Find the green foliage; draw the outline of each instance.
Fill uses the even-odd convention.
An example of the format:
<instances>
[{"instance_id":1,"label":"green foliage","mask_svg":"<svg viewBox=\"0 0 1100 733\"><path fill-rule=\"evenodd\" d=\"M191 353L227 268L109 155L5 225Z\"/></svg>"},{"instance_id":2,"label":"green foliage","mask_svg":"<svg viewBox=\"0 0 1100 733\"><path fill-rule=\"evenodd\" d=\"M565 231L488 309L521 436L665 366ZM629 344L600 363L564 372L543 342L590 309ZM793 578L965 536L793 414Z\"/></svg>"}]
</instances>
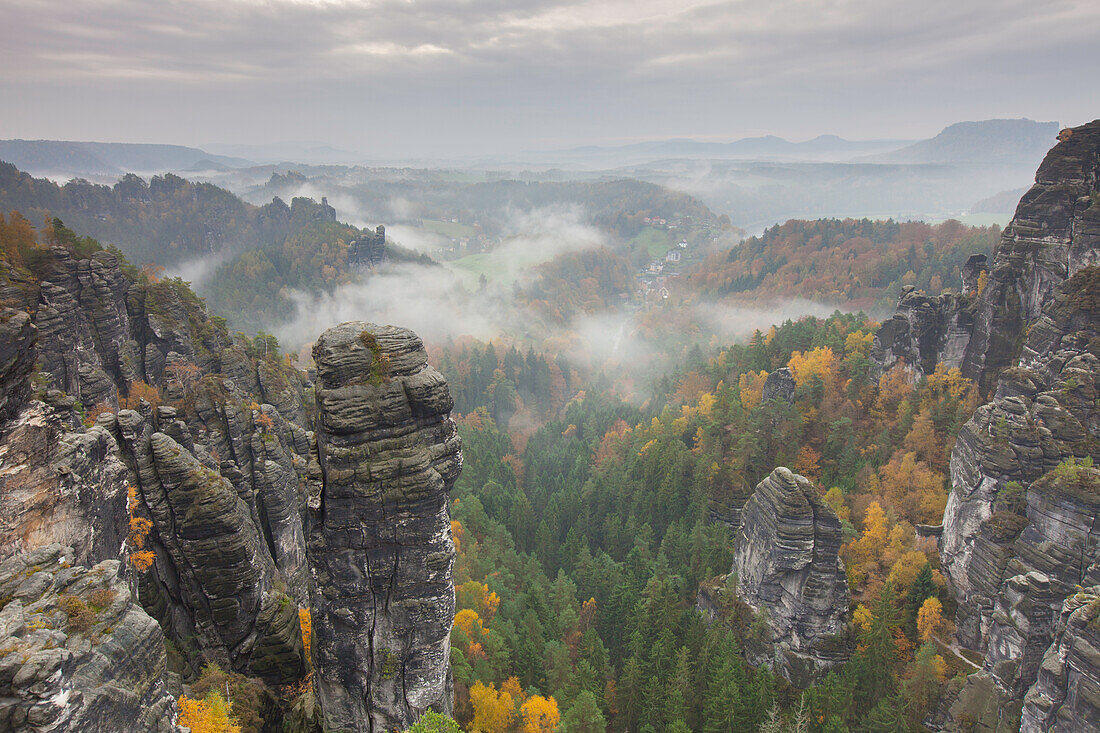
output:
<instances>
[{"instance_id":1,"label":"green foliage","mask_svg":"<svg viewBox=\"0 0 1100 733\"><path fill-rule=\"evenodd\" d=\"M559 729L560 733L605 733L608 725L593 693L586 690L579 694L562 719Z\"/></svg>"},{"instance_id":2,"label":"green foliage","mask_svg":"<svg viewBox=\"0 0 1100 733\"><path fill-rule=\"evenodd\" d=\"M745 497L751 487L777 465L793 465L803 446L813 446L823 486L836 486L841 510L904 446L920 415L925 422L919 450L935 454L964 422L972 405L966 380L937 372L917 385L873 379L865 357L874 327L862 314L836 314L830 318L793 321L708 357L699 349L677 371L659 382L644 410L622 402L597 389L588 389L524 439L522 451L487 406L506 360L497 346L449 347L443 360L456 395L474 409L458 422L466 459L451 515L463 525L456 581L483 583L500 597L499 607L480 638L456 631L451 637L457 690L478 680L499 685L510 676L557 699L565 716L589 693L610 728L633 733L687 729L712 733L758 729L776 704L784 726L798 726L798 701L779 677L748 667L739 649L767 642L768 624L736 601L733 585L718 593L718 619L708 627L693 608L700 583L723 587L716 579L733 565L729 529L713 521L711 513ZM811 731L859 730L872 708L883 725L911 709L900 684L911 676L897 638L916 639L914 620L922 601L940 594L930 563L924 562L899 596L890 586L868 603L871 622L850 662L806 693L804 716ZM743 401L742 377L787 365L796 351L818 355L800 363L820 370L797 389L793 404ZM528 360L514 355L510 375L522 382ZM856 648L855 631L838 635L831 643ZM867 528L845 519L852 540ZM591 598L591 623L581 603Z\"/></svg>"},{"instance_id":3,"label":"green foliage","mask_svg":"<svg viewBox=\"0 0 1100 733\"><path fill-rule=\"evenodd\" d=\"M382 656L379 671L381 679L386 680L394 679L399 671L400 665L397 655L391 649L381 649Z\"/></svg>"},{"instance_id":4,"label":"green foliage","mask_svg":"<svg viewBox=\"0 0 1100 733\"><path fill-rule=\"evenodd\" d=\"M462 729L455 720L447 716L428 709L420 719L408 729L407 733L462 733Z\"/></svg>"},{"instance_id":5,"label":"green foliage","mask_svg":"<svg viewBox=\"0 0 1100 733\"><path fill-rule=\"evenodd\" d=\"M1025 512L1027 504L1027 496L1026 491L1020 483L1016 481L1011 481L1006 484L998 493L994 503L994 511L997 512L1003 511L1023 516Z\"/></svg>"}]
</instances>

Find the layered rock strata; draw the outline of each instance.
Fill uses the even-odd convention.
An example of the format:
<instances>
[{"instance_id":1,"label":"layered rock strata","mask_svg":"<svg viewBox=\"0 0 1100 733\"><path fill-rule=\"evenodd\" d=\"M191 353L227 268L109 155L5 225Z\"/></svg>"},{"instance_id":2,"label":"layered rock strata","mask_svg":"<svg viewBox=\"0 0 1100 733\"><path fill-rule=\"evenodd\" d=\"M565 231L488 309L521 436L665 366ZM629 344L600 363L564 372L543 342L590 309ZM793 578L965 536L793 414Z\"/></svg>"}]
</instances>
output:
<instances>
[{"instance_id":1,"label":"layered rock strata","mask_svg":"<svg viewBox=\"0 0 1100 733\"><path fill-rule=\"evenodd\" d=\"M747 649L754 663L768 664L798 687L807 687L819 674L847 659L849 649L838 636L845 629L849 598L846 572L840 556L841 524L834 512L820 500L817 489L807 479L780 466L759 484L744 508L736 545L733 569L740 598L767 621L771 640L759 650Z\"/></svg>"},{"instance_id":2,"label":"layered rock strata","mask_svg":"<svg viewBox=\"0 0 1100 733\"><path fill-rule=\"evenodd\" d=\"M1100 672L1100 657L1085 655L1076 658L1084 697L1069 694L1069 675L1045 675L1058 643L1060 609L1078 587L1095 583L1100 553L1100 527L1093 526L1100 509L1100 476L1090 464L1100 458L1100 131L1100 121L1064 132L1036 174L1036 184L1024 197L987 270L957 298L958 308L934 312L944 298L927 303L919 333L945 332L949 320L965 313L970 333L953 340L906 341L892 337L904 328L881 331L874 352L904 356L921 374L939 363L958 367L992 397L959 432L950 462L952 487L945 512L940 547L944 571L958 602L956 625L959 642L986 655L980 672L970 675L939 727L971 722L983 730L1015 730L1029 714L1031 730L1069 730L1051 714L1021 711L1041 686L1048 711L1057 707L1053 700L1071 699L1070 720L1088 700L1088 681ZM899 314L910 326L916 321L911 314ZM916 303L917 295L909 292L902 301Z\"/></svg>"},{"instance_id":3,"label":"layered rock strata","mask_svg":"<svg viewBox=\"0 0 1100 733\"><path fill-rule=\"evenodd\" d=\"M145 545L155 553L154 570L141 586L143 600L163 623L172 639L193 640L202 658L263 679L271 684L288 684L304 676L305 669L297 607L283 585L271 553L250 506L228 480L183 446L193 441L172 410L163 410L155 418L125 409L116 415L104 415L99 423L115 435L136 478L136 485L153 526Z\"/></svg>"},{"instance_id":4,"label":"layered rock strata","mask_svg":"<svg viewBox=\"0 0 1100 733\"><path fill-rule=\"evenodd\" d=\"M883 324L875 339L872 354L879 365L889 369L900 357L920 373L927 373L940 363L961 369L963 375L978 382L984 395L992 391L998 373L1013 363L1018 355L1020 338L1026 326L1038 318L1059 284L1087 266L1100 264L1100 205L1097 197L1100 185L1100 120L1069 130L1047 155L1036 174L1035 184L1022 198L1011 223L1006 228L991 263L972 257L964 270L964 294L931 297L908 290L900 297L897 315Z\"/></svg>"},{"instance_id":5,"label":"layered rock strata","mask_svg":"<svg viewBox=\"0 0 1100 733\"><path fill-rule=\"evenodd\" d=\"M159 625L133 601L127 585L119 576L120 562L106 561L89 568L69 564L73 549L50 544L0 564L0 688L0 730L61 733L91 733L101 731L134 731L142 733L174 733L175 698L167 688L165 641Z\"/></svg>"},{"instance_id":6,"label":"layered rock strata","mask_svg":"<svg viewBox=\"0 0 1100 733\"><path fill-rule=\"evenodd\" d=\"M0 426L0 559L50 542L73 546L72 562L89 564L143 550L156 556L149 571L140 576L141 599L194 669L211 660L277 684L297 681L305 672L296 608L307 603L304 529L305 477L310 445L303 377L273 356L268 342L231 339L222 323L208 317L202 302L181 282L143 280L126 274L116 256L103 250L82 258L65 247L53 247L36 260L34 273L0 262L0 298L11 307L0 321L0 376L9 397L2 409L13 418ZM130 531L131 515L152 522L145 545L135 546ZM112 415L124 395L140 409ZM83 412L105 412L90 429L82 424ZM156 407L133 397L138 393L177 405ZM30 364L40 367L32 392Z\"/></svg>"},{"instance_id":7,"label":"layered rock strata","mask_svg":"<svg viewBox=\"0 0 1100 733\"><path fill-rule=\"evenodd\" d=\"M1021 733L1097 733L1100 729L1100 586L1093 586L1066 599L1057 622L1055 639L1043 658L1037 681L1027 696L1022 710Z\"/></svg>"},{"instance_id":8,"label":"layered rock strata","mask_svg":"<svg viewBox=\"0 0 1100 733\"><path fill-rule=\"evenodd\" d=\"M15 420L8 423L0 444L0 560L47 544L60 544L73 548L67 559L72 563L91 564L99 560L118 557L128 532L127 495L131 479L113 436L99 425L84 431L72 406L72 399L50 394L52 404L36 401L24 404Z\"/></svg>"},{"instance_id":9,"label":"layered rock strata","mask_svg":"<svg viewBox=\"0 0 1100 733\"><path fill-rule=\"evenodd\" d=\"M1100 357L1100 268L1085 268L1058 289L1043 316L1031 328L1022 350L1020 365L1003 372L993 401L979 408L959 434L950 460L952 489L945 512L940 548L945 573L960 601L958 623L960 641L972 648L983 649L988 633L988 616L994 595L1007 574L1017 574L1008 561L1015 555L1027 566L1059 578L1081 563L1071 562L1058 547L1067 536L1088 536L1092 505L1085 496L1067 495L1055 502L1040 487L1058 488L1058 482L1035 483L1066 461L1090 458L1100 461ZM982 540L999 532L994 528L982 530L987 523L1002 527L1010 520L994 518L997 505L1009 502L1013 492L1026 505L1015 510L1028 519L1013 547ZM1031 537L1046 537L1056 542L1041 549Z\"/></svg>"},{"instance_id":10,"label":"layered rock strata","mask_svg":"<svg viewBox=\"0 0 1100 733\"><path fill-rule=\"evenodd\" d=\"M408 330L351 321L328 330L317 341L312 352L317 365L319 420L311 466L308 543L310 561L315 685L326 729L365 731L407 729L428 708L449 712L452 704L448 643L455 605L452 570L455 555L447 506L448 493L461 469L460 443L449 413L453 404L444 378L428 364L422 341Z\"/></svg>"}]
</instances>

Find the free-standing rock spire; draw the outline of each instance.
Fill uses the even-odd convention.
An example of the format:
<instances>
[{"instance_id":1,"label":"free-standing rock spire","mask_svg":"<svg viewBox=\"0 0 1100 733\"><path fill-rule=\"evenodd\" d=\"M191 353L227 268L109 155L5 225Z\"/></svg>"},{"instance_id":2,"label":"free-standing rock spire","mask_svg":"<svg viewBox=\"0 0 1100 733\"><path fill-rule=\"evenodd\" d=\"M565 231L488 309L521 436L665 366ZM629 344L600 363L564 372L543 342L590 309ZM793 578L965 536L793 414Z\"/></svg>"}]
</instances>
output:
<instances>
[{"instance_id":1,"label":"free-standing rock spire","mask_svg":"<svg viewBox=\"0 0 1100 733\"><path fill-rule=\"evenodd\" d=\"M408 729L429 707L449 713L453 704L448 642L455 606L452 570L455 554L447 505L448 494L461 469L460 443L450 413L453 403L443 376L428 364L422 341L409 330L350 321L325 331L314 346L319 417L310 472L308 551L310 559L315 685L326 729L377 732Z\"/></svg>"},{"instance_id":2,"label":"free-standing rock spire","mask_svg":"<svg viewBox=\"0 0 1100 733\"><path fill-rule=\"evenodd\" d=\"M759 484L743 510L734 561L738 596L767 620L772 637L758 649L747 649L751 661L770 665L797 686L807 687L817 675L847 658L848 649L838 635L845 628L849 597L846 572L838 553L842 539L840 522L833 510L821 501L812 482L784 467L778 467Z\"/></svg>"}]
</instances>

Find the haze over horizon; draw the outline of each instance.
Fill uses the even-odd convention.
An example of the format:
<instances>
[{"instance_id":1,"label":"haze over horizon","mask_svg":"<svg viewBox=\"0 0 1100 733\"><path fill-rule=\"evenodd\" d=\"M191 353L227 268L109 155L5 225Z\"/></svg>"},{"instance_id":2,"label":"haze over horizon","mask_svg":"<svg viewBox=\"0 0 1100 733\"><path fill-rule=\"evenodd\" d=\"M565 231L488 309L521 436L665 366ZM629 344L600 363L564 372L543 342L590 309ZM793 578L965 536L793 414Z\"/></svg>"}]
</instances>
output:
<instances>
[{"instance_id":1,"label":"haze over horizon","mask_svg":"<svg viewBox=\"0 0 1100 733\"><path fill-rule=\"evenodd\" d=\"M971 3L846 0L731 2L618 1L597 4L550 0L443 2L320 0L194 0L151 5L137 0L80 0L62 5L41 0L8 0L0 36L0 89L11 100L0 116L0 138L170 143L196 146L313 140L373 157L470 155L678 138L724 141L768 133L799 141L830 133L851 139L924 138L959 120L1026 117L1072 125L1094 118L1100 82L1092 72L1100 61L1100 5L1080 0L1056 0L1040 5L1024 0L981 0Z\"/></svg>"}]
</instances>

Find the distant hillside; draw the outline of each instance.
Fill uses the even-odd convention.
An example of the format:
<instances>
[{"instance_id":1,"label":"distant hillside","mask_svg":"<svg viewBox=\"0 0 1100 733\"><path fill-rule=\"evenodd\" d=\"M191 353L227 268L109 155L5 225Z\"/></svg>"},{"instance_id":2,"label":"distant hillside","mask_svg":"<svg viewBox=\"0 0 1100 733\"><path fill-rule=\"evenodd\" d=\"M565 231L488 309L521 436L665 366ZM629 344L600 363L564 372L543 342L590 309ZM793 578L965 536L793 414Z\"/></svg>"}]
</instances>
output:
<instances>
[{"instance_id":1,"label":"distant hillside","mask_svg":"<svg viewBox=\"0 0 1100 733\"><path fill-rule=\"evenodd\" d=\"M833 135L823 135L801 142L793 142L774 135L738 139L731 142L706 142L687 139L673 139L638 143L620 146L589 146L557 151L545 151L537 155L564 160L599 162L638 162L665 159L697 158L747 160L847 160L854 156L889 151L909 142L901 140L874 140L852 141Z\"/></svg>"},{"instance_id":2,"label":"distant hillside","mask_svg":"<svg viewBox=\"0 0 1100 733\"><path fill-rule=\"evenodd\" d=\"M1000 192L977 202L971 207L970 212L975 213L1011 214L1015 212L1017 205L1024 194L1028 191L1028 187L1023 187Z\"/></svg>"},{"instance_id":3,"label":"distant hillside","mask_svg":"<svg viewBox=\"0 0 1100 733\"><path fill-rule=\"evenodd\" d=\"M35 175L66 176L84 176L117 175L129 172L148 173L231 168L249 164L247 160L212 154L196 148L173 145L86 142L12 139L0 141L0 159Z\"/></svg>"},{"instance_id":4,"label":"distant hillside","mask_svg":"<svg viewBox=\"0 0 1100 733\"><path fill-rule=\"evenodd\" d=\"M136 265L160 265L197 281L196 288L235 327L252 332L294 316L294 305L285 297L284 288L323 292L354 279L355 274L348 266L348 245L361 234L357 228L337 221L335 208L305 197L294 197L289 204L278 198L260 207L247 203L228 191L208 183L193 183L171 173L154 177L148 182L130 173L111 187L77 179L62 186L34 177L0 161L0 212L21 211L35 226L55 216L74 229L117 247ZM388 262L430 261L391 244L385 249Z\"/></svg>"},{"instance_id":5,"label":"distant hillside","mask_svg":"<svg viewBox=\"0 0 1100 733\"><path fill-rule=\"evenodd\" d=\"M933 138L918 142L890 153L876 155L867 159L874 162L901 163L1008 163L1033 170L1054 142L1059 130L1058 122L1038 122L1027 119L994 119L982 121L962 122L950 125Z\"/></svg>"},{"instance_id":6,"label":"distant hillside","mask_svg":"<svg viewBox=\"0 0 1100 733\"><path fill-rule=\"evenodd\" d=\"M961 266L975 252L990 255L1002 231L997 227L968 227L952 219L936 226L920 222L875 221L867 219L823 219L811 221L793 220L767 229L761 236L749 238L736 247L710 256L687 274L688 289L708 298L766 305L793 298L874 311L891 310L902 287L908 284L935 294L945 287L956 287L961 279Z\"/></svg>"}]
</instances>

